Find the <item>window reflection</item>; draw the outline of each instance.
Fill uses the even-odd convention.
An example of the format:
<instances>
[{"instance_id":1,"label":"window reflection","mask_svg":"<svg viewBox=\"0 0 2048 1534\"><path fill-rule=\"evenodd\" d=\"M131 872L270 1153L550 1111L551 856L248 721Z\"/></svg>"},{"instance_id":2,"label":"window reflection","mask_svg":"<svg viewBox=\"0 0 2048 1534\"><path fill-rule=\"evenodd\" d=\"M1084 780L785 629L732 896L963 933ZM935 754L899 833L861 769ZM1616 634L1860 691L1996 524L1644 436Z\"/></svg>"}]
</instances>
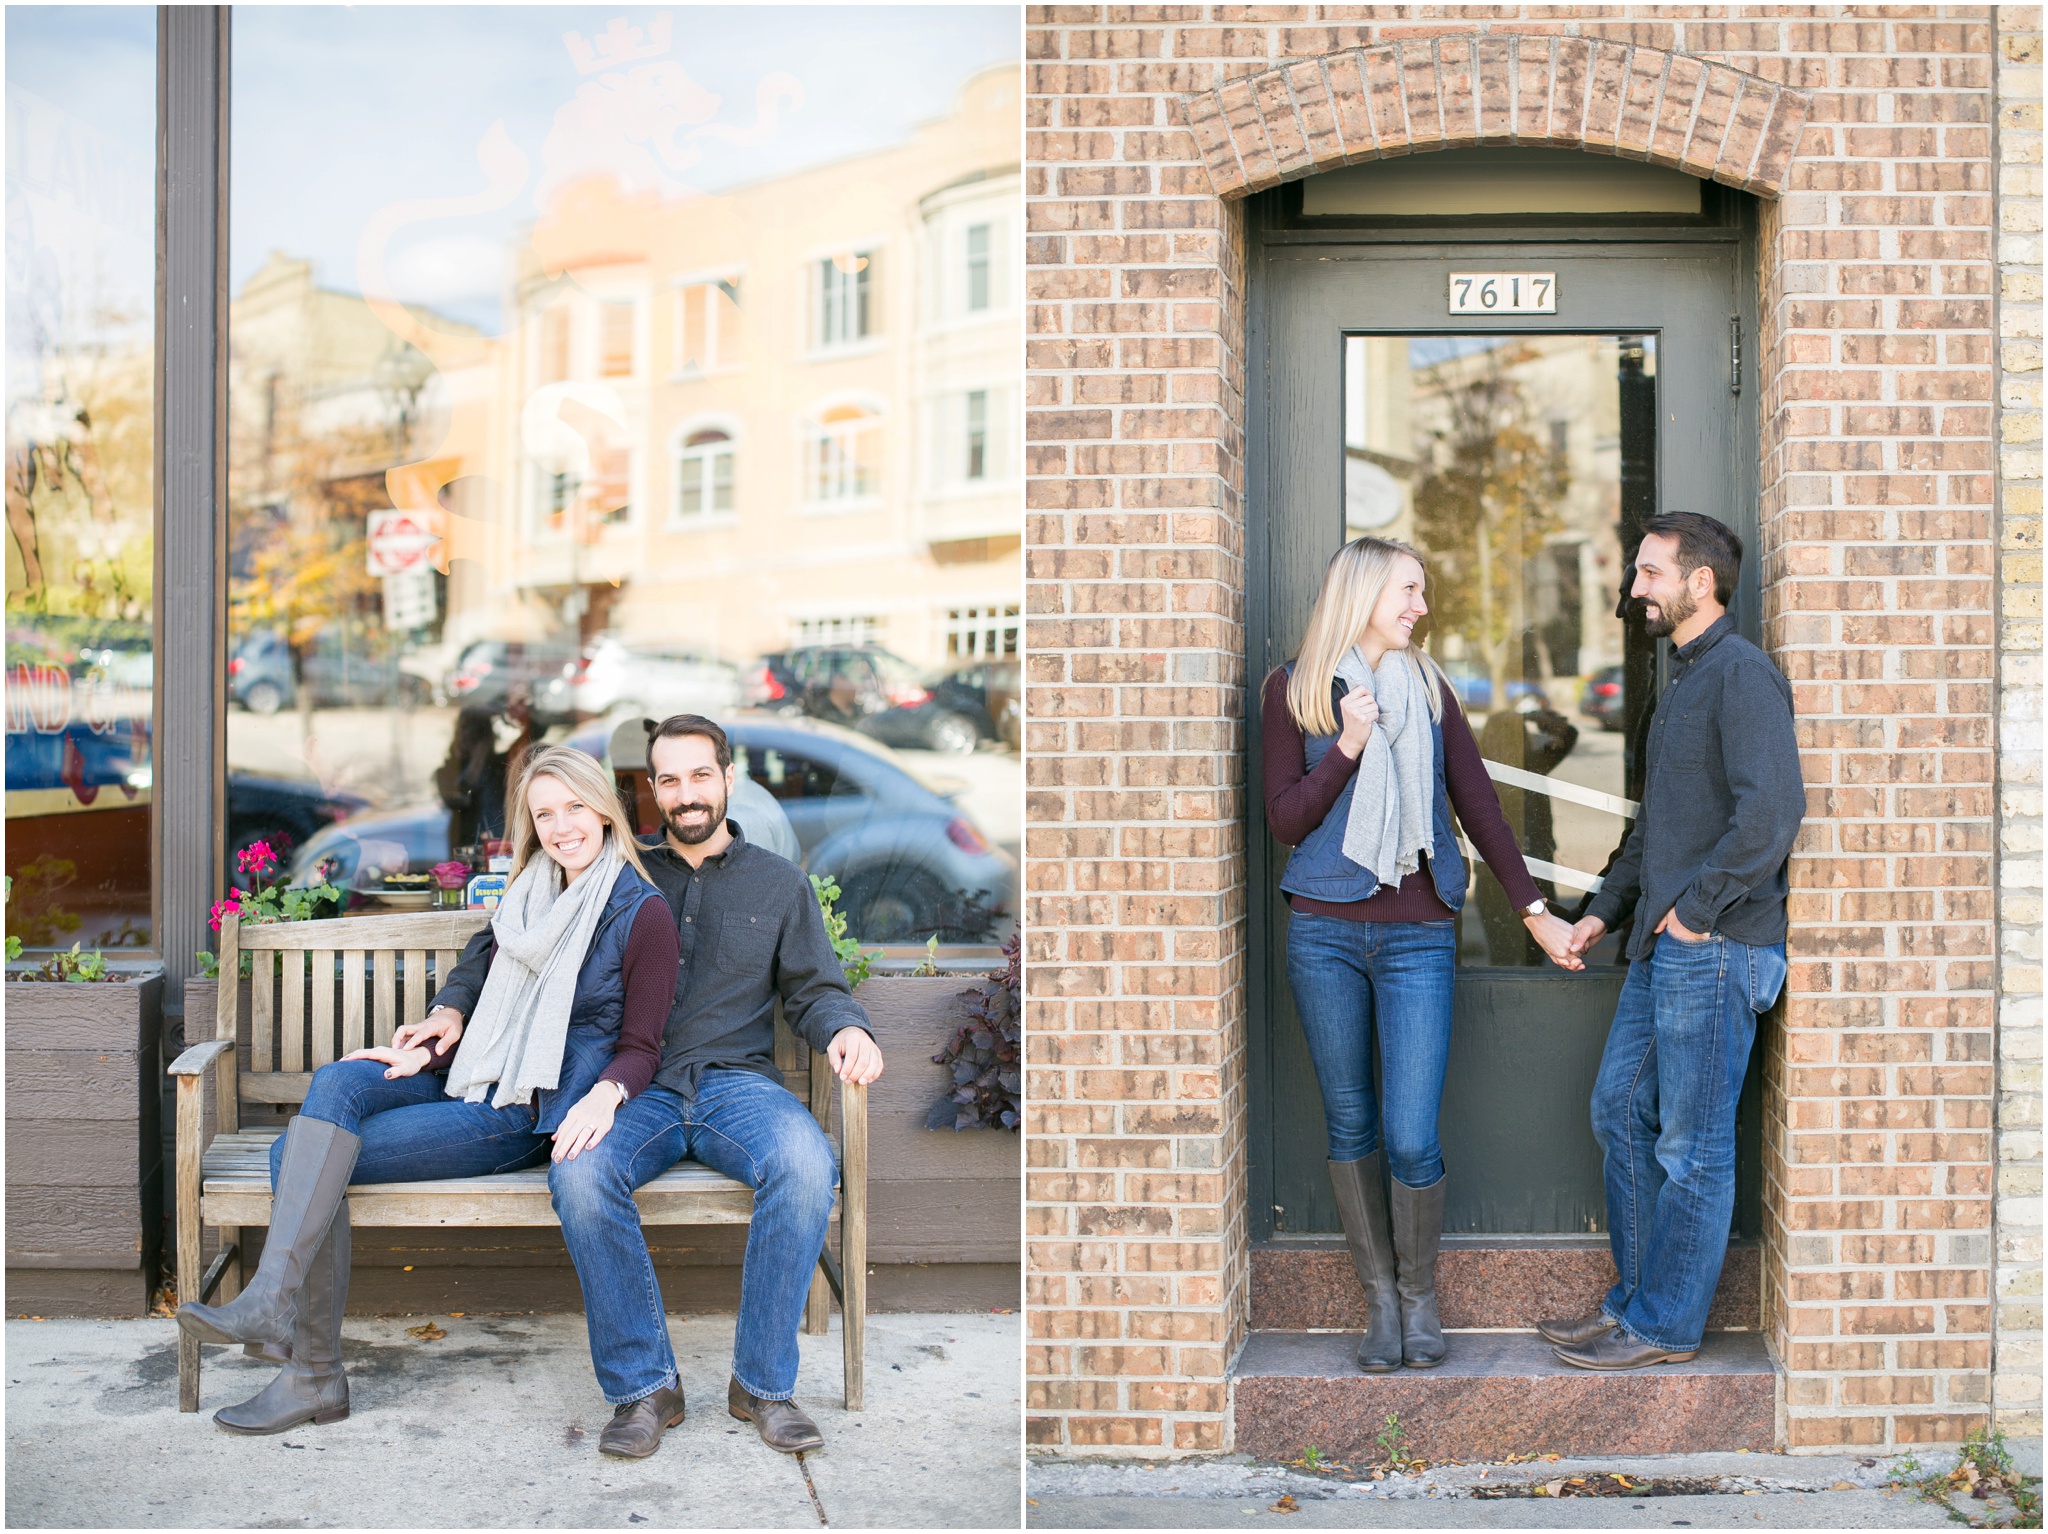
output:
<instances>
[{"instance_id":1,"label":"window reflection","mask_svg":"<svg viewBox=\"0 0 2048 1534\"><path fill-rule=\"evenodd\" d=\"M1653 644L1619 615L1628 562L1649 504L1655 457L1655 339L1648 337L1552 335L1353 336L1346 341L1344 479L1347 535L1371 532L1413 543L1427 556L1430 612L1416 633L1451 678L1493 777L1496 794L1540 889L1562 912L1578 915L1625 838L1639 793L1633 748L1651 705ZM1492 874L1474 857L1474 892L1461 915L1460 962L1534 968L1545 962ZM1588 958L1617 962L1620 935L1610 935Z\"/></svg>"},{"instance_id":2,"label":"window reflection","mask_svg":"<svg viewBox=\"0 0 2048 1534\"><path fill-rule=\"evenodd\" d=\"M156 100L155 13L146 7L13 7L7 12L6 827L6 932L28 948L150 945L153 700L153 331ZM250 785L230 780L230 813L248 809Z\"/></svg>"},{"instance_id":3,"label":"window reflection","mask_svg":"<svg viewBox=\"0 0 2048 1534\"><path fill-rule=\"evenodd\" d=\"M760 793L733 812L787 833L808 867L839 879L854 934L870 941L996 942L1012 925L1021 782L1015 700L1022 489L1011 423L1022 310L1005 248L1021 236L1015 12L938 6L904 13L696 8L686 13L360 10L237 16L232 340L230 761L336 808L299 841L297 875L325 866L351 882L359 908L406 904L385 876L484 851L504 834L506 773L537 741L570 740L605 756L621 722L691 710L724 720ZM433 65L456 37L490 64L452 79ZM288 65L312 47L338 61L309 87ZM930 44L915 62L900 57L899 26L915 26ZM396 114L365 127L357 106L367 92ZM622 767L645 830L658 822ZM410 133L418 154L378 156Z\"/></svg>"}]
</instances>

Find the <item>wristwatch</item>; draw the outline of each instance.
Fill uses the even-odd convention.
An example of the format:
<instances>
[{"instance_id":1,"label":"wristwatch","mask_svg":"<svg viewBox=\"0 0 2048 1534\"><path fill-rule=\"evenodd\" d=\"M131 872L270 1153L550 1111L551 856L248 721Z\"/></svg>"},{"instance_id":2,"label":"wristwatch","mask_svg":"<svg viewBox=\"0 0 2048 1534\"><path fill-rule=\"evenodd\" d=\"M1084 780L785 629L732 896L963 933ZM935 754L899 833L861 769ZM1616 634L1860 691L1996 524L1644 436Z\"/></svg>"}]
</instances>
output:
<instances>
[{"instance_id":1,"label":"wristwatch","mask_svg":"<svg viewBox=\"0 0 2048 1534\"><path fill-rule=\"evenodd\" d=\"M1540 896L1537 900L1520 909L1518 914L1526 919L1543 914L1548 910L1547 902Z\"/></svg>"}]
</instances>

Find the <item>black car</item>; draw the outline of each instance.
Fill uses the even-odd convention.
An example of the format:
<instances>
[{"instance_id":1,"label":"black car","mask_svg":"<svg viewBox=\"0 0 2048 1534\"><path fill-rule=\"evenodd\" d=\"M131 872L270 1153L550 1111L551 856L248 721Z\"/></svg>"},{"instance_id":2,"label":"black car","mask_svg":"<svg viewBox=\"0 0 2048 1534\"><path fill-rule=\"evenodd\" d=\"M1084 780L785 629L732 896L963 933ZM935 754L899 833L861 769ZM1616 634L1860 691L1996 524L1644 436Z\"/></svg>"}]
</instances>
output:
<instances>
[{"instance_id":1,"label":"black car","mask_svg":"<svg viewBox=\"0 0 2048 1534\"><path fill-rule=\"evenodd\" d=\"M324 790L317 782L232 772L227 775L228 879L238 888L253 888L256 881L234 869L235 854L259 842L268 842L284 867L289 865L293 852L324 830L369 808L369 801L346 792Z\"/></svg>"},{"instance_id":2,"label":"black car","mask_svg":"<svg viewBox=\"0 0 2048 1534\"><path fill-rule=\"evenodd\" d=\"M923 695L864 717L857 726L861 732L894 747L965 753L974 751L985 740L1017 746L1021 738L1021 718L1018 705L1021 668L1016 659L983 660L926 678L922 686Z\"/></svg>"},{"instance_id":3,"label":"black car","mask_svg":"<svg viewBox=\"0 0 2048 1534\"><path fill-rule=\"evenodd\" d=\"M857 729L867 718L894 708L918 705L930 695L918 671L909 662L876 645L802 647L762 656L742 679L742 705L749 709L798 714Z\"/></svg>"},{"instance_id":4,"label":"black car","mask_svg":"<svg viewBox=\"0 0 2048 1534\"><path fill-rule=\"evenodd\" d=\"M1616 665L1601 669L1588 679L1582 689L1577 712L1598 722L1605 732L1619 732L1625 728L1624 667Z\"/></svg>"}]
</instances>

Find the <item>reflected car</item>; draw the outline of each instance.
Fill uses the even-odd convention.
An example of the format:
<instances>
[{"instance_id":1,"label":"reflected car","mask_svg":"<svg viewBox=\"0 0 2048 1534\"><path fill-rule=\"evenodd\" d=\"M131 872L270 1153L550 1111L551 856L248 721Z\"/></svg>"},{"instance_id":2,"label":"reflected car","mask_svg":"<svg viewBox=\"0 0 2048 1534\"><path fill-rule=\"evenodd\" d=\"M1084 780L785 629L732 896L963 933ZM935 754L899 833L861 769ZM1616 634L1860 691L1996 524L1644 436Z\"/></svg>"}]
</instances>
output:
<instances>
[{"instance_id":1,"label":"reflected car","mask_svg":"<svg viewBox=\"0 0 2048 1534\"><path fill-rule=\"evenodd\" d=\"M348 641L348 636L337 630L322 631L294 667L294 657L283 636L273 629L254 630L239 643L228 664L230 698L254 714L269 715L297 703L303 686L313 707L372 707L402 704L415 705L429 701L432 688L424 679L403 669L401 656L393 651L375 655Z\"/></svg>"},{"instance_id":2,"label":"reflected car","mask_svg":"<svg viewBox=\"0 0 2048 1534\"><path fill-rule=\"evenodd\" d=\"M1441 662L1462 707L1469 711L1485 711L1493 707L1490 673L1467 659ZM1539 684L1510 677L1506 682L1506 702L1519 713L1548 707L1548 700Z\"/></svg>"},{"instance_id":3,"label":"reflected car","mask_svg":"<svg viewBox=\"0 0 2048 1534\"><path fill-rule=\"evenodd\" d=\"M793 713L851 727L892 708L914 706L924 701L930 694L915 666L877 645L803 647L762 656L746 674L741 700L747 708L787 714Z\"/></svg>"},{"instance_id":4,"label":"reflected car","mask_svg":"<svg viewBox=\"0 0 2048 1534\"><path fill-rule=\"evenodd\" d=\"M894 747L960 753L973 752L984 740L1017 747L1021 739L1021 713L1019 707L1020 664L1011 659L977 662L949 672L934 673L923 682L924 696L864 717L858 725L860 732Z\"/></svg>"},{"instance_id":5,"label":"reflected car","mask_svg":"<svg viewBox=\"0 0 2048 1534\"><path fill-rule=\"evenodd\" d=\"M1625 728L1624 666L1615 665L1603 668L1588 678L1581 691L1578 707L1579 714L1596 720L1604 731L1619 732Z\"/></svg>"},{"instance_id":6,"label":"reflected car","mask_svg":"<svg viewBox=\"0 0 2048 1534\"><path fill-rule=\"evenodd\" d=\"M994 942L1009 929L1016 891L1016 865L953 804L944 784L926 784L885 747L854 732L807 720L743 713L721 720L747 779L786 817L807 871L837 880L849 934L867 943L921 942L935 934L944 942ZM391 871L423 871L448 856L448 810L437 802L399 810L362 814L322 832L301 847L291 866L293 884L312 883L323 863L332 882L360 891ZM609 764L612 725L599 721L575 730L567 742ZM736 794L734 816L745 820Z\"/></svg>"},{"instance_id":7,"label":"reflected car","mask_svg":"<svg viewBox=\"0 0 2048 1534\"><path fill-rule=\"evenodd\" d=\"M535 719L546 724L574 718L566 692L552 695L553 710L544 709L541 695L554 683L570 675L579 657L579 646L566 640L520 641L485 639L471 642L462 651L440 690L449 703L458 707L479 706L495 709L505 706L516 688L523 686L533 700Z\"/></svg>"},{"instance_id":8,"label":"reflected car","mask_svg":"<svg viewBox=\"0 0 2048 1534\"><path fill-rule=\"evenodd\" d=\"M584 718L621 714L659 719L687 712L713 717L732 712L739 704L740 684L737 668L695 650L665 645L632 645L610 636L586 646L570 666L540 686L534 697L537 711L549 717L573 716Z\"/></svg>"},{"instance_id":9,"label":"reflected car","mask_svg":"<svg viewBox=\"0 0 2048 1534\"><path fill-rule=\"evenodd\" d=\"M257 880L236 870L234 855L260 841L268 842L288 865L295 852L335 825L348 820L366 810L370 802L347 792L326 790L314 781L232 772L227 775L228 881L240 889L253 888Z\"/></svg>"}]
</instances>

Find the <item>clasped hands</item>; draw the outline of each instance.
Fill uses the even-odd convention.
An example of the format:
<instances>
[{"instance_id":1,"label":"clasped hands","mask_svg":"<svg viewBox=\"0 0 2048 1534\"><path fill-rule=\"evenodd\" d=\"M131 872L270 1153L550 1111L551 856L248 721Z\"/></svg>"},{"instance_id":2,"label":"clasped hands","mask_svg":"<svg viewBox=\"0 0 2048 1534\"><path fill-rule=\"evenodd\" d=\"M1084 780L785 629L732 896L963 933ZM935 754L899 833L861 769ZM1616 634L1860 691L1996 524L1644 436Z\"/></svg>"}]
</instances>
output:
<instances>
[{"instance_id":1,"label":"clasped hands","mask_svg":"<svg viewBox=\"0 0 2048 1534\"><path fill-rule=\"evenodd\" d=\"M1596 916L1583 917L1566 931L1564 947L1573 962L1566 964L1535 929L1535 922L1548 921L1563 927L1562 920L1546 913L1544 917L1531 919L1531 928L1539 943L1552 958L1568 969L1583 969L1582 956L1608 931L1605 922ZM1684 926L1673 910L1666 912L1653 931L1660 934L1669 933L1679 942L1694 943L1706 941L1711 934L1697 933Z\"/></svg>"}]
</instances>

